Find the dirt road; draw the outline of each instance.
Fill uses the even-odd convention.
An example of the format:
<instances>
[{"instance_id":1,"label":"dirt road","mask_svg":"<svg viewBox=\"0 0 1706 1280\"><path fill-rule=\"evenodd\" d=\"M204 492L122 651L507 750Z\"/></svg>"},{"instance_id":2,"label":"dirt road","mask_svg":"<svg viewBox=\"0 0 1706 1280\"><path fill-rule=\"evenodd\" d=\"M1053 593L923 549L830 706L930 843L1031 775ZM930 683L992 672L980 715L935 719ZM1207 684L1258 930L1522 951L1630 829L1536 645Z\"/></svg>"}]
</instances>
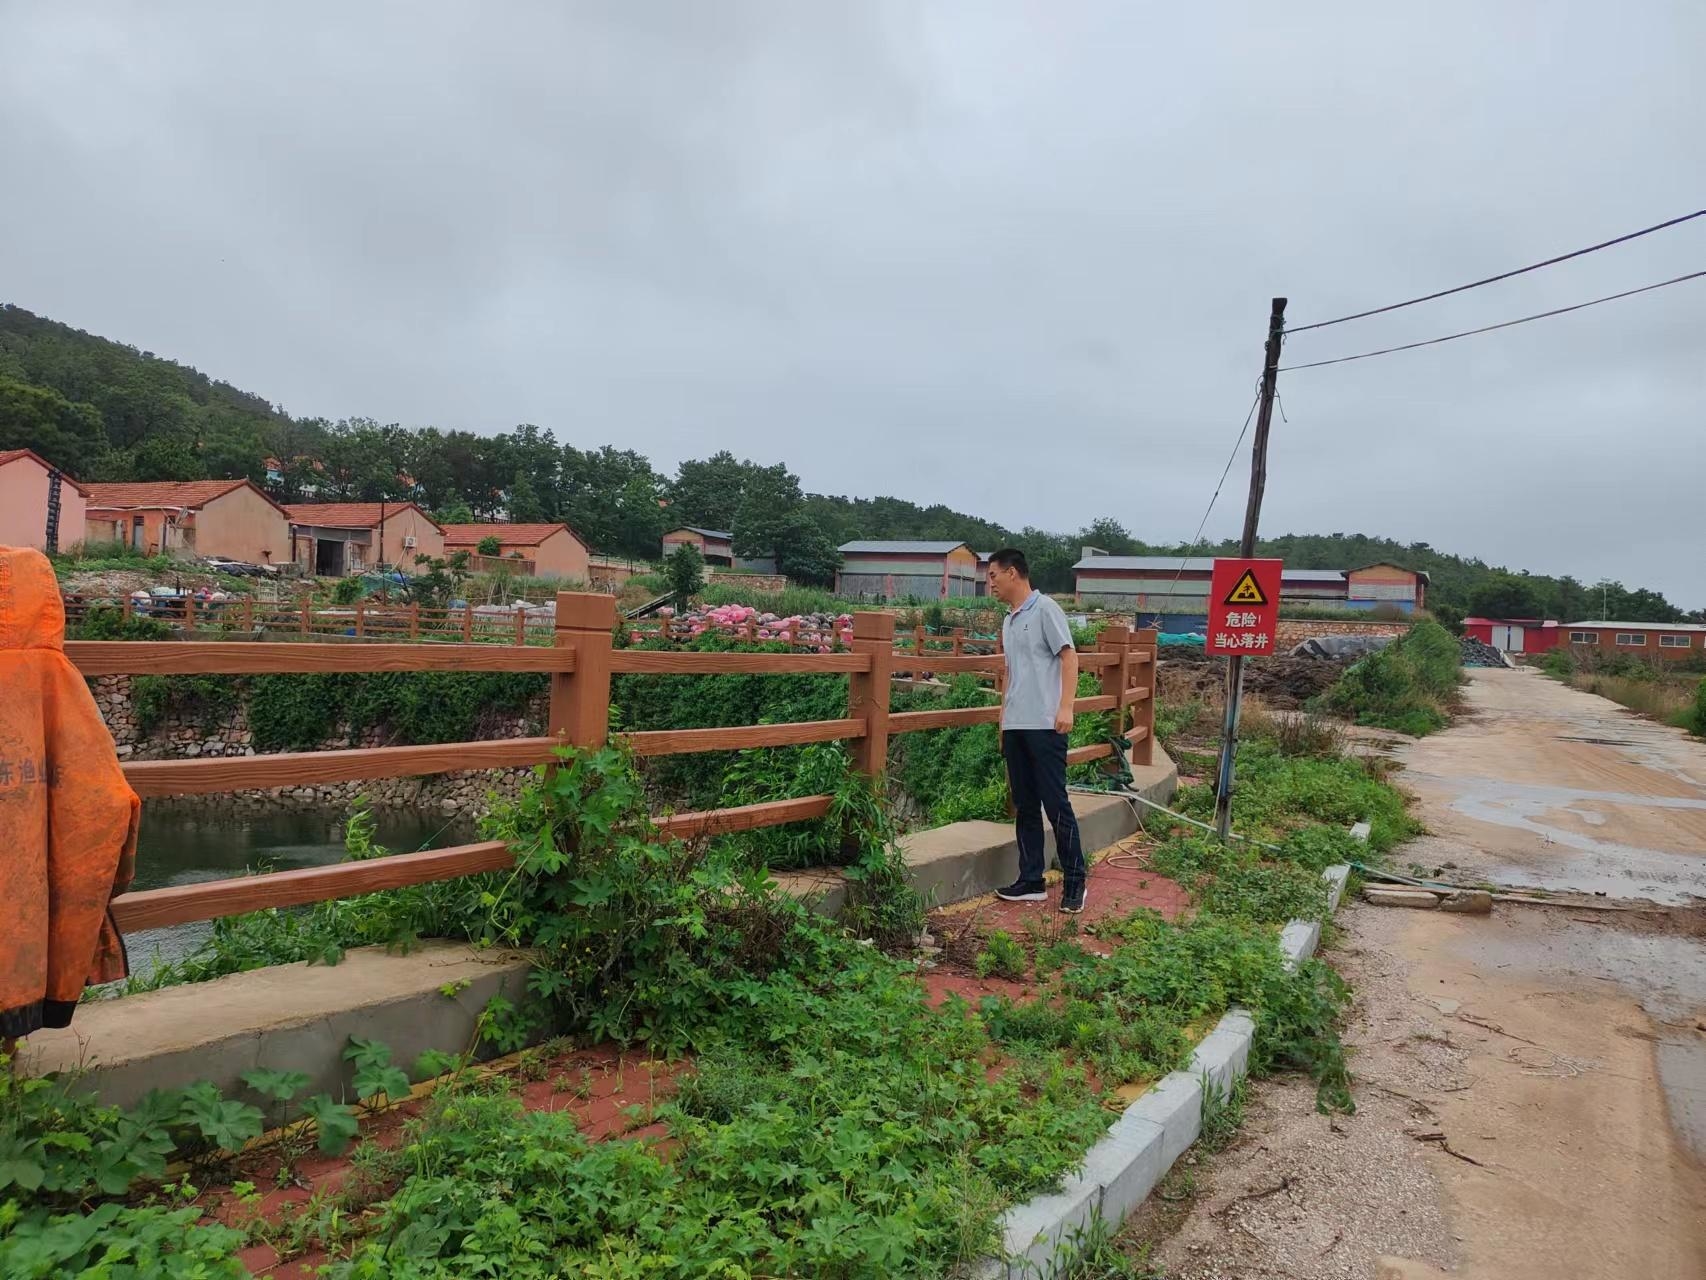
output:
<instances>
[{"instance_id":1,"label":"dirt road","mask_svg":"<svg viewBox=\"0 0 1706 1280\"><path fill-rule=\"evenodd\" d=\"M1184 1210L1153 1198L1124 1239L1170 1279L1465 1276L1478 1280L1706 1279L1706 904L1628 913L1501 905L1490 919L1354 905L1340 913L1344 935L1332 958L1358 992L1348 1037L1358 1082L1358 1114L1330 1119L1313 1111L1313 1089L1290 1081L1257 1087L1237 1143L1191 1172L1198 1192ZM1432 834L1402 849L1393 860L1514 885L1604 892L1599 905L1706 895L1706 745L1527 671L1475 671L1467 695L1471 714L1448 731L1395 750Z\"/></svg>"}]
</instances>

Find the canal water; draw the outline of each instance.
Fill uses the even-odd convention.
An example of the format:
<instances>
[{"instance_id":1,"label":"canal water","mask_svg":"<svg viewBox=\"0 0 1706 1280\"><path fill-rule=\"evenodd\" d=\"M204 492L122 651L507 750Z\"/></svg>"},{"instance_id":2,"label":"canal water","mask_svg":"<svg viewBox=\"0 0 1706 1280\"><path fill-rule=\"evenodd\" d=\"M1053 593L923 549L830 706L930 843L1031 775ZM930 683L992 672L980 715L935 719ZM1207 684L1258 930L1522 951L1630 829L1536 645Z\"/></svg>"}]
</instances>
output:
<instances>
[{"instance_id":1,"label":"canal water","mask_svg":"<svg viewBox=\"0 0 1706 1280\"><path fill-rule=\"evenodd\" d=\"M236 877L259 871L278 871L337 863L345 858L344 828L349 812L344 807L301 811L266 810L248 814L206 812L183 802L149 802L144 804L139 834L133 890L151 889ZM375 809L375 842L393 854L465 843L474 838L472 821L424 810ZM175 959L194 949L212 931L210 922L194 922L164 929L138 931L125 937L132 970L138 976L150 972L163 959Z\"/></svg>"}]
</instances>

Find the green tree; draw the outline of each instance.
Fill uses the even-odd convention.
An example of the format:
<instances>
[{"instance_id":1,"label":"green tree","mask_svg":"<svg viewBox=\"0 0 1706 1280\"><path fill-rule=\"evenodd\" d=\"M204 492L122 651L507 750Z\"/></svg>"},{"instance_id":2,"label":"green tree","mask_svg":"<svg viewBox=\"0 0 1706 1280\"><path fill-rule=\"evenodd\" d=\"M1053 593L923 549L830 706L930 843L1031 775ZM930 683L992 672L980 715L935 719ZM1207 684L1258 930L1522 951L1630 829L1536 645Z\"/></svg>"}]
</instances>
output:
<instances>
[{"instance_id":1,"label":"green tree","mask_svg":"<svg viewBox=\"0 0 1706 1280\"><path fill-rule=\"evenodd\" d=\"M841 564L841 556L836 544L811 518L803 508L797 508L787 527L783 529L776 559L778 571L793 580L812 585L827 586L833 583L835 575Z\"/></svg>"},{"instance_id":2,"label":"green tree","mask_svg":"<svg viewBox=\"0 0 1706 1280\"><path fill-rule=\"evenodd\" d=\"M545 519L546 513L530 476L526 470L517 470L509 488L507 507L509 519L516 523L537 523Z\"/></svg>"},{"instance_id":3,"label":"green tree","mask_svg":"<svg viewBox=\"0 0 1706 1280\"><path fill-rule=\"evenodd\" d=\"M1473 614L1493 618L1534 618L1539 616L1542 610L1541 596L1535 584L1524 577L1513 575L1497 575L1478 585L1470 596L1470 609Z\"/></svg>"},{"instance_id":4,"label":"green tree","mask_svg":"<svg viewBox=\"0 0 1706 1280\"><path fill-rule=\"evenodd\" d=\"M497 535L489 535L480 539L476 547L477 553L482 556L498 556L502 554L502 541Z\"/></svg>"},{"instance_id":5,"label":"green tree","mask_svg":"<svg viewBox=\"0 0 1706 1280\"><path fill-rule=\"evenodd\" d=\"M596 450L583 451L568 445L561 450L561 504L557 513L594 549L649 559L657 557L667 515L659 505L664 482L645 457L631 450L620 450L608 445Z\"/></svg>"},{"instance_id":6,"label":"green tree","mask_svg":"<svg viewBox=\"0 0 1706 1280\"><path fill-rule=\"evenodd\" d=\"M465 501L457 499L445 507L438 509L434 518L441 524L467 524L475 522L473 513Z\"/></svg>"},{"instance_id":7,"label":"green tree","mask_svg":"<svg viewBox=\"0 0 1706 1280\"><path fill-rule=\"evenodd\" d=\"M186 480L208 478L192 442L187 436L179 434L162 434L149 437L131 451L133 477L141 481Z\"/></svg>"},{"instance_id":8,"label":"green tree","mask_svg":"<svg viewBox=\"0 0 1706 1280\"><path fill-rule=\"evenodd\" d=\"M53 465L82 480L108 451L108 442L99 413L91 404L72 403L49 388L33 386L0 376L0 449L31 448Z\"/></svg>"},{"instance_id":9,"label":"green tree","mask_svg":"<svg viewBox=\"0 0 1706 1280\"><path fill-rule=\"evenodd\" d=\"M725 530L732 529L744 500L749 474L758 469L752 463L739 461L728 450L721 450L708 459L684 461L669 489L671 527L694 526Z\"/></svg>"},{"instance_id":10,"label":"green tree","mask_svg":"<svg viewBox=\"0 0 1706 1280\"><path fill-rule=\"evenodd\" d=\"M665 572L670 582L677 607L687 608L693 597L704 589L704 560L697 548L690 544L682 543L665 559Z\"/></svg>"},{"instance_id":11,"label":"green tree","mask_svg":"<svg viewBox=\"0 0 1706 1280\"><path fill-rule=\"evenodd\" d=\"M771 559L781 562L788 537L806 520L798 478L789 472L783 463L769 467L752 469L747 476L740 505L732 523L733 548L737 556Z\"/></svg>"}]
</instances>

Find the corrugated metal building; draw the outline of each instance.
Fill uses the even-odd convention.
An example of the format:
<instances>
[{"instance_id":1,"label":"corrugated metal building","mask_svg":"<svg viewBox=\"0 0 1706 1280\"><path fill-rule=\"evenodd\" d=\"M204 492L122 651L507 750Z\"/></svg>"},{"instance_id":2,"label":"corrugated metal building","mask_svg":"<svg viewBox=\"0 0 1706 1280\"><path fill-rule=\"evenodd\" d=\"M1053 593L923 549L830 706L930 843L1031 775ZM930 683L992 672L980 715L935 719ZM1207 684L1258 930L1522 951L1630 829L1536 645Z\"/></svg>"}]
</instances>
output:
<instances>
[{"instance_id":1,"label":"corrugated metal building","mask_svg":"<svg viewBox=\"0 0 1706 1280\"><path fill-rule=\"evenodd\" d=\"M1074 565L1078 602L1136 611L1142 625L1160 625L1165 629L1178 629L1195 619L1199 625L1208 613L1207 593L1213 566L1213 558L1088 555ZM1371 610L1383 606L1392 606L1405 614L1422 605L1428 574L1381 562L1351 570L1284 568L1282 576L1282 603Z\"/></svg>"},{"instance_id":2,"label":"corrugated metal building","mask_svg":"<svg viewBox=\"0 0 1706 1280\"><path fill-rule=\"evenodd\" d=\"M844 560L836 576L835 594L879 599L971 597L979 594L978 556L965 542L939 541L852 541L838 548Z\"/></svg>"}]
</instances>

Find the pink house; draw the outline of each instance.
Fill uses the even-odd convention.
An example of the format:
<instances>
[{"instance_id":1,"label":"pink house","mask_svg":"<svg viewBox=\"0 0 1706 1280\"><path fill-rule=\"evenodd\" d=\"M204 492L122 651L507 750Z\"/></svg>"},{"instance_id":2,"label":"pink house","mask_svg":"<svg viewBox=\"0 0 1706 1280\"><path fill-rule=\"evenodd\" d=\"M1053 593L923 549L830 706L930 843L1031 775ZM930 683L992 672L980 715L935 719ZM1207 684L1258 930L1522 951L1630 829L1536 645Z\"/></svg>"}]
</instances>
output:
<instances>
[{"instance_id":1,"label":"pink house","mask_svg":"<svg viewBox=\"0 0 1706 1280\"><path fill-rule=\"evenodd\" d=\"M0 450L0 545L33 548L51 553L66 550L83 541L88 490L29 449Z\"/></svg>"}]
</instances>

